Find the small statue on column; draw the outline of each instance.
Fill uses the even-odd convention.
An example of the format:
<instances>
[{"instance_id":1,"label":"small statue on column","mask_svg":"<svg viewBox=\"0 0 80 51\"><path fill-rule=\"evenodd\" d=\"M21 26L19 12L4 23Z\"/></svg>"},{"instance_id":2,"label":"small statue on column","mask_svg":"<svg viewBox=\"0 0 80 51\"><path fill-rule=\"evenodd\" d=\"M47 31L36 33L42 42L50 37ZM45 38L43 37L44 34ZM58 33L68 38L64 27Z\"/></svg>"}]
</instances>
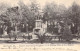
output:
<instances>
[{"instance_id":1,"label":"small statue on column","mask_svg":"<svg viewBox=\"0 0 80 51\"><path fill-rule=\"evenodd\" d=\"M36 16L36 19L39 20L40 20L40 15Z\"/></svg>"}]
</instances>

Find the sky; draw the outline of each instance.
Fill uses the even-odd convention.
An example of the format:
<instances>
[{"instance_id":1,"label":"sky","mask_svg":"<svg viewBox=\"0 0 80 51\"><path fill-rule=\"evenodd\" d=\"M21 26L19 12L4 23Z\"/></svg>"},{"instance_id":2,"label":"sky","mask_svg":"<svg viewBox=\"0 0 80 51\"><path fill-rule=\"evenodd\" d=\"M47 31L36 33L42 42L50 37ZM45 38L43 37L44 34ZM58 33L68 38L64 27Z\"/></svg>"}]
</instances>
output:
<instances>
[{"instance_id":1,"label":"sky","mask_svg":"<svg viewBox=\"0 0 80 51\"><path fill-rule=\"evenodd\" d=\"M80 0L36 0L40 5L42 7L46 6L44 5L48 3L54 2L59 5L62 4L60 5L64 4L66 7L70 7L71 5L74 1L80 5L79 2L80 4ZM0 0L0 4L3 3L5 3L11 6L17 6L19 4L17 4L20 0ZM30 3L30 0L21 0L22 1L27 5L31 4Z\"/></svg>"}]
</instances>

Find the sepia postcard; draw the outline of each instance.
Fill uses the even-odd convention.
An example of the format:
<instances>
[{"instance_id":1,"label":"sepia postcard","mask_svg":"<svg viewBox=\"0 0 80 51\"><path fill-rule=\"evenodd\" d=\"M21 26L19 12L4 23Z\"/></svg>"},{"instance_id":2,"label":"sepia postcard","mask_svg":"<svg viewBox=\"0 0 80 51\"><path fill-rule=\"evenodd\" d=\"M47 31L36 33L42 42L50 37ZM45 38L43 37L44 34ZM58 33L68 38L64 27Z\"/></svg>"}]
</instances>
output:
<instances>
[{"instance_id":1,"label":"sepia postcard","mask_svg":"<svg viewBox=\"0 0 80 51\"><path fill-rule=\"evenodd\" d=\"M0 51L79 51L80 49L80 0L0 0Z\"/></svg>"}]
</instances>

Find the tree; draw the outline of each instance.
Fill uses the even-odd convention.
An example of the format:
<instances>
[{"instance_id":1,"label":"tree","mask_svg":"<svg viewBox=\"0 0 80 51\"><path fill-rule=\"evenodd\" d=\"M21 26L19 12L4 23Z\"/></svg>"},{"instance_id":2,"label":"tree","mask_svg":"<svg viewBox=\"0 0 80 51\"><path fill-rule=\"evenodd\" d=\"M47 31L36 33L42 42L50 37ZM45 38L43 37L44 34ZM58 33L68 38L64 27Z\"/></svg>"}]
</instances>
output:
<instances>
[{"instance_id":1,"label":"tree","mask_svg":"<svg viewBox=\"0 0 80 51\"><path fill-rule=\"evenodd\" d=\"M35 1L33 1L35 0L31 1L30 9L34 15L34 17L39 16L39 12L40 8L39 4Z\"/></svg>"},{"instance_id":2,"label":"tree","mask_svg":"<svg viewBox=\"0 0 80 51\"><path fill-rule=\"evenodd\" d=\"M66 21L71 24L74 24L74 28L72 32L74 31L75 33L74 34L78 32L78 28L80 24L80 7L77 3L76 5L76 2L73 2L72 6L66 10L66 12L64 14L65 18L67 18L67 20ZM69 20L70 20L70 21L69 22Z\"/></svg>"},{"instance_id":3,"label":"tree","mask_svg":"<svg viewBox=\"0 0 80 51\"><path fill-rule=\"evenodd\" d=\"M14 35L14 39L16 42L17 38L17 27L20 20L19 14L20 15L18 10L19 8L17 5L16 7L8 8L6 12L6 18L8 18L9 19L7 24L10 23L8 24L12 24L7 27L12 27L12 29L10 30L12 30L16 33L12 34Z\"/></svg>"},{"instance_id":4,"label":"tree","mask_svg":"<svg viewBox=\"0 0 80 51\"><path fill-rule=\"evenodd\" d=\"M31 14L30 16L31 13L29 7L26 5L21 1L20 0L18 4L19 6L19 10L22 21L22 22L26 24L27 22L28 24L28 20L31 19Z\"/></svg>"},{"instance_id":5,"label":"tree","mask_svg":"<svg viewBox=\"0 0 80 51\"><path fill-rule=\"evenodd\" d=\"M76 23L76 25L79 25L80 23L79 24L80 20L80 17L79 19L80 15L80 6L78 5L74 2L71 8L72 14L72 18L71 18L74 23Z\"/></svg>"},{"instance_id":6,"label":"tree","mask_svg":"<svg viewBox=\"0 0 80 51\"><path fill-rule=\"evenodd\" d=\"M4 2L0 3L0 15L6 12L8 7L9 9L10 7L11 6L6 3L2 3Z\"/></svg>"},{"instance_id":7,"label":"tree","mask_svg":"<svg viewBox=\"0 0 80 51\"><path fill-rule=\"evenodd\" d=\"M44 14L43 15L43 19L44 21L48 21L48 25L50 25L50 28L52 32L53 30L55 25L54 24L55 22L59 22L63 19L63 15L66 10L66 7L63 5L58 5L53 2L51 3L47 3L43 9Z\"/></svg>"},{"instance_id":8,"label":"tree","mask_svg":"<svg viewBox=\"0 0 80 51\"><path fill-rule=\"evenodd\" d=\"M65 11L66 11L66 7L63 5L58 5L53 2L51 3L46 4L44 8L43 7L43 11L44 13L43 18L48 20L52 20L51 22L53 22L53 20L57 20L63 19L62 18L62 16Z\"/></svg>"},{"instance_id":9,"label":"tree","mask_svg":"<svg viewBox=\"0 0 80 51\"><path fill-rule=\"evenodd\" d=\"M41 15L40 11L40 7L38 3L37 2L33 0L33 2L32 0L29 8L30 8L30 13L29 26L31 27L29 27L32 31L35 26L35 20L40 18L40 13Z\"/></svg>"},{"instance_id":10,"label":"tree","mask_svg":"<svg viewBox=\"0 0 80 51\"><path fill-rule=\"evenodd\" d=\"M6 14L7 8L11 8L9 7L11 6L6 3L0 3L0 23L3 24L5 22L7 22L5 21L9 19L6 18Z\"/></svg>"}]
</instances>

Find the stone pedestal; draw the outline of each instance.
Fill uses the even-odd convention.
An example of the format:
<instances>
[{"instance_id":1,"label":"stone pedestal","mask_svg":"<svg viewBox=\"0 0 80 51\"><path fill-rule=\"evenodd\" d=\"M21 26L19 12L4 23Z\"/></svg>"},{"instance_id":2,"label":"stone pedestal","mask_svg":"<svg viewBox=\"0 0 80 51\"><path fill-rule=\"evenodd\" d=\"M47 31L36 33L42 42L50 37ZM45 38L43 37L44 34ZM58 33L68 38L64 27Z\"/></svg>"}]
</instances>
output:
<instances>
[{"instance_id":1,"label":"stone pedestal","mask_svg":"<svg viewBox=\"0 0 80 51\"><path fill-rule=\"evenodd\" d=\"M33 30L34 34L37 33L35 34L39 34L40 29L41 31L42 25L42 20L36 20L35 23L35 28Z\"/></svg>"}]
</instances>

